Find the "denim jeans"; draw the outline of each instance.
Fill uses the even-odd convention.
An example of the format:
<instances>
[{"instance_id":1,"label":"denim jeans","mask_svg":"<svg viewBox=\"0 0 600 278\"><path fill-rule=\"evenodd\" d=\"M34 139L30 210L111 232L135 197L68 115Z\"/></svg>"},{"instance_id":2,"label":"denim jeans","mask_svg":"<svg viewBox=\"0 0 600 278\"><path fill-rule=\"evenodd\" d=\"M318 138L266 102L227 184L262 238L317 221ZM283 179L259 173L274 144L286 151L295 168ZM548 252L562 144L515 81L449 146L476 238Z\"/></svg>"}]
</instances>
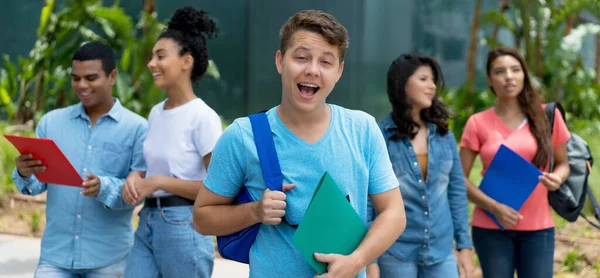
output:
<instances>
[{"instance_id":1,"label":"denim jeans","mask_svg":"<svg viewBox=\"0 0 600 278\"><path fill-rule=\"evenodd\" d=\"M78 269L76 270L60 268L46 262L41 258L36 269L34 276L34 278L115 278L115 277L119 278L123 277L123 275L125 268L125 264L126 260L123 259L111 265L99 268L91 269Z\"/></svg>"},{"instance_id":2,"label":"denim jeans","mask_svg":"<svg viewBox=\"0 0 600 278\"><path fill-rule=\"evenodd\" d=\"M380 256L378 260L378 264L380 269L380 278L393 278L397 277L408 278L458 278L458 268L455 257L453 252L443 261L439 263L431 265L422 265L415 262L405 261L394 256L388 252L386 252Z\"/></svg>"},{"instance_id":3,"label":"denim jeans","mask_svg":"<svg viewBox=\"0 0 600 278\"><path fill-rule=\"evenodd\" d=\"M483 272L483 276L487 278L513 278L515 269L519 278L550 278L553 276L554 240L555 235L554 228L535 231L511 231L507 230L503 231L472 227L472 236L475 248Z\"/></svg>"},{"instance_id":4,"label":"denim jeans","mask_svg":"<svg viewBox=\"0 0 600 278\"><path fill-rule=\"evenodd\" d=\"M135 278L139 277L150 278L167 277L180 278L210 278L213 270L214 256L214 247L213 238L209 236L204 236L196 232L193 227L193 206L180 206L160 207L154 208L144 207L139 214L140 218L138 228L135 234L135 241L128 259L124 278Z\"/></svg>"}]
</instances>

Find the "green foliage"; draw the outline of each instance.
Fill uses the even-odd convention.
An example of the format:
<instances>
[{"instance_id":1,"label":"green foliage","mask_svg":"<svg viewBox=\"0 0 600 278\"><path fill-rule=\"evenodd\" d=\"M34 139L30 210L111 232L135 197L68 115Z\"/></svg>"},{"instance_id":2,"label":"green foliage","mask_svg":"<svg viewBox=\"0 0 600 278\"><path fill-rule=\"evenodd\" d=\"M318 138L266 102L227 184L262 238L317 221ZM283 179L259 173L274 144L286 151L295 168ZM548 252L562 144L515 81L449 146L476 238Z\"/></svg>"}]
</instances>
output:
<instances>
[{"instance_id":1,"label":"green foliage","mask_svg":"<svg viewBox=\"0 0 600 278\"><path fill-rule=\"evenodd\" d=\"M492 93L486 90L470 93L467 88L469 87L466 84L457 88L452 88L441 94L441 98L448 106L452 114L452 118L449 123L450 128L454 134L457 140L459 140L469 116L486 109L493 105L495 98Z\"/></svg>"},{"instance_id":2,"label":"green foliage","mask_svg":"<svg viewBox=\"0 0 600 278\"><path fill-rule=\"evenodd\" d=\"M36 233L40 230L41 220L40 212L36 210L31 212L31 231L32 233Z\"/></svg>"},{"instance_id":3,"label":"green foliage","mask_svg":"<svg viewBox=\"0 0 600 278\"><path fill-rule=\"evenodd\" d=\"M582 267L581 262L579 261L584 261L583 255L580 254L576 251L578 250L574 250L569 252L561 264L564 268L566 272L575 273L580 272Z\"/></svg>"},{"instance_id":4,"label":"green foliage","mask_svg":"<svg viewBox=\"0 0 600 278\"><path fill-rule=\"evenodd\" d=\"M40 24L38 28L38 37L28 57L18 57L16 62L5 55L3 56L4 68L0 69L0 119L7 119L12 122L23 123L31 119L38 120L46 111L78 102L76 95L69 88L71 60L73 52L87 41L94 40L101 41L111 46L116 52L121 54L118 66L117 80L114 93L126 107L142 115L146 116L153 105L164 99L166 94L153 86L153 79L146 67L147 62L151 55L151 50L160 33L166 24L156 19L156 15L142 12L137 23L119 6L119 0L110 6L104 6L102 0L82 0L78 1L68 1L62 10L55 13L56 1L47 1L40 14ZM219 73L214 62L210 61L207 77L219 79Z\"/></svg>"},{"instance_id":5,"label":"green foliage","mask_svg":"<svg viewBox=\"0 0 600 278\"><path fill-rule=\"evenodd\" d=\"M1 135L0 140L0 200L4 194L15 193L17 188L13 185L12 177L12 173L15 166L14 160L19 154L17 150ZM28 128L24 126L21 126L21 131L17 131L17 128L13 127L9 127L5 122L0 122L0 132L3 134L15 134L22 135L33 136L33 132Z\"/></svg>"},{"instance_id":6,"label":"green foliage","mask_svg":"<svg viewBox=\"0 0 600 278\"><path fill-rule=\"evenodd\" d=\"M515 1L511 9L505 13L493 10L487 11L480 16L481 27L496 26L508 31L513 35L515 45L509 45L520 49L527 62L530 73L541 92L548 101L560 100L565 109L573 114L573 119L600 120L600 109L597 104L600 99L600 85L596 80L596 72L584 64L581 49L585 37L600 34L600 24L586 23L577 25L577 20L569 22L569 19L577 19L579 14L585 10L599 15L600 2L596 0L574 0L572 1L531 1ZM482 39L486 45L490 47L502 46L503 44L490 36L486 36Z\"/></svg>"}]
</instances>

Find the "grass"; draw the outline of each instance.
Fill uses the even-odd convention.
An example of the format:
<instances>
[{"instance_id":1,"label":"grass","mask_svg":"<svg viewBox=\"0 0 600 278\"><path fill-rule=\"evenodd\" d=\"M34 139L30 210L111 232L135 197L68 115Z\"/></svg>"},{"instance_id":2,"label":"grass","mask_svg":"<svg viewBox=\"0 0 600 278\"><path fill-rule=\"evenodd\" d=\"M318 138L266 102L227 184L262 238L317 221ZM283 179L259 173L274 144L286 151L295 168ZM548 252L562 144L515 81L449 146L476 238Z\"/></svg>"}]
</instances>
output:
<instances>
[{"instance_id":1,"label":"grass","mask_svg":"<svg viewBox=\"0 0 600 278\"><path fill-rule=\"evenodd\" d=\"M36 233L40 230L41 218L40 212L36 211L32 211L34 212L31 212L31 231L32 233Z\"/></svg>"},{"instance_id":2,"label":"grass","mask_svg":"<svg viewBox=\"0 0 600 278\"><path fill-rule=\"evenodd\" d=\"M579 250L573 250L568 253L566 257L562 262L561 264L564 268L564 272L575 273L580 272L581 268L581 264L580 262L584 260L583 255L582 255L577 251Z\"/></svg>"},{"instance_id":3,"label":"grass","mask_svg":"<svg viewBox=\"0 0 600 278\"><path fill-rule=\"evenodd\" d=\"M4 194L13 192L17 189L13 185L12 179L11 175L14 168L14 160L18 155L17 150L2 136L0 139L0 200Z\"/></svg>"}]
</instances>

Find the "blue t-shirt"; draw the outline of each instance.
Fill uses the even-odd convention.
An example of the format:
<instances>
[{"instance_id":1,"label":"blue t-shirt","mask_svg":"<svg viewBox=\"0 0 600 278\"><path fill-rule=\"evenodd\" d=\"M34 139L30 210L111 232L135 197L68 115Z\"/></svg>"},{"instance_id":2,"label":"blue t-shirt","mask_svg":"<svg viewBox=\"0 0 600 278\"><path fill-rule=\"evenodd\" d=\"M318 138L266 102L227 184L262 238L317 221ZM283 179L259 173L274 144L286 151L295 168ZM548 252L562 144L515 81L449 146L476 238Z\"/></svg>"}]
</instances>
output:
<instances>
[{"instance_id":1,"label":"blue t-shirt","mask_svg":"<svg viewBox=\"0 0 600 278\"><path fill-rule=\"evenodd\" d=\"M390 161L384 139L373 117L361 111L350 110L331 104L331 122L325 135L316 143L309 144L292 133L280 120L274 107L267 112L285 183L297 185L293 190L286 192L287 205L286 218L290 224L298 224L302 218L317 185L325 171L329 172L342 191L347 194L353 207L366 224L367 200L369 194L378 194L399 187ZM244 184L255 200L259 200L267 187L264 182L255 144L250 120L245 117L235 120L224 132L214 148L207 176L204 182L206 187L216 194L227 197L235 197ZM262 225L250 252L250 277L313 277L316 273L296 250L291 242L295 229L283 223L276 226ZM365 277L364 269L359 277Z\"/></svg>"}]
</instances>

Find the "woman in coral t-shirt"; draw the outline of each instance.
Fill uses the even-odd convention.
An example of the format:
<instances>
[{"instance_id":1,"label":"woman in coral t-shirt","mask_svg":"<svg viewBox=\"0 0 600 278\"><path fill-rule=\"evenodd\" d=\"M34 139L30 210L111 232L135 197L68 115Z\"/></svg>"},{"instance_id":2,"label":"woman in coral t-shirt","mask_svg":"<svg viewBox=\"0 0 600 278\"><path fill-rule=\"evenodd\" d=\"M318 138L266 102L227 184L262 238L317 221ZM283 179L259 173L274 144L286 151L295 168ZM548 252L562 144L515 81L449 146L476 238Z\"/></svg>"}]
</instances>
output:
<instances>
[{"instance_id":1,"label":"woman in coral t-shirt","mask_svg":"<svg viewBox=\"0 0 600 278\"><path fill-rule=\"evenodd\" d=\"M538 93L534 90L524 61L517 51L509 48L498 48L489 52L487 62L487 83L497 99L495 106L470 117L462 134L460 156L467 183L469 200L476 204L472 222L472 236L475 249L481 265L484 277L512 278L516 269L518 277L552 277L554 248L554 224L548 199L548 191L556 191L569 174L566 143L571 136L560 113L555 113L554 132L550 136L550 126ZM543 173L536 188L518 212L507 206L496 201L485 194L468 179L475 157L479 155L483 165L482 177L502 143L539 168ZM505 229L501 230L483 210L491 212ZM550 155L554 156L555 166L553 172L547 173Z\"/></svg>"}]
</instances>

